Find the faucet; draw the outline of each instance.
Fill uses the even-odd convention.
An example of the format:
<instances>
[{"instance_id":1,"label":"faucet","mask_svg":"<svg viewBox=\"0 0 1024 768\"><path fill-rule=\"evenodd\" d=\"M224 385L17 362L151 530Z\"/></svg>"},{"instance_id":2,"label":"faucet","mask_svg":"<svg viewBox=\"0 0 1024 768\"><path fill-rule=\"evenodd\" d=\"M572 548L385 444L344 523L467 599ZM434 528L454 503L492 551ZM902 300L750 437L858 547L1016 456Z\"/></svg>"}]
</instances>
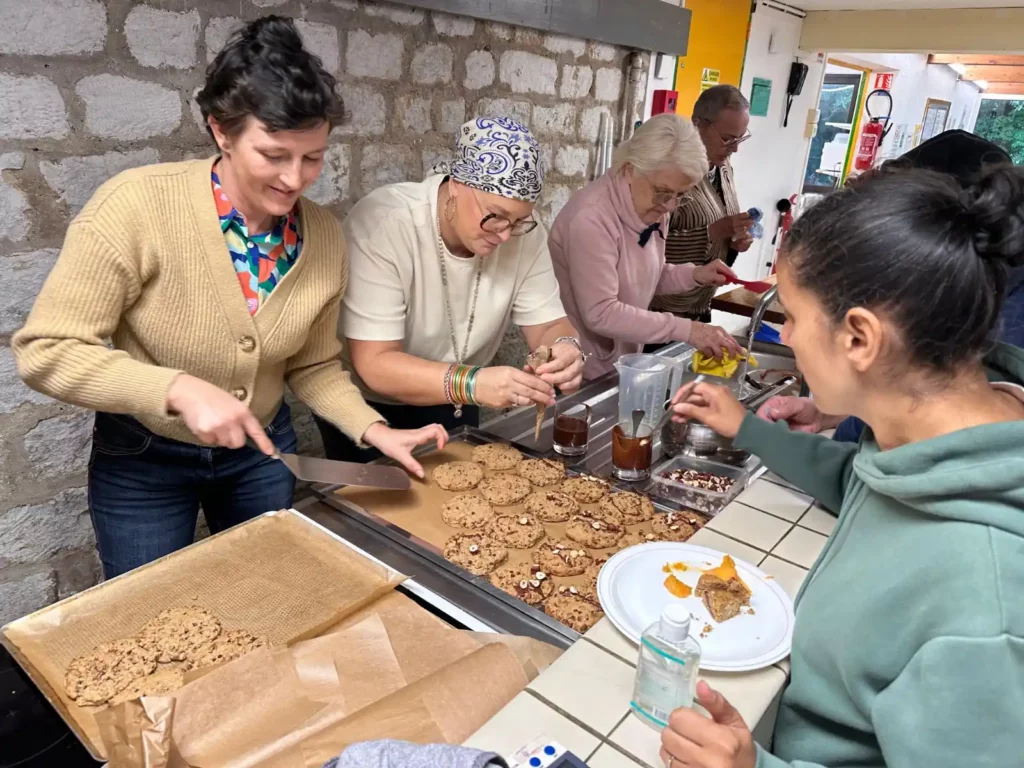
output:
<instances>
[{"instance_id":1,"label":"faucet","mask_svg":"<svg viewBox=\"0 0 1024 768\"><path fill-rule=\"evenodd\" d=\"M778 291L778 285L773 285L769 290L762 295L752 313L750 322L747 333L747 339L748 347L752 348L754 341L754 337L760 328L764 315L771 304L775 301ZM800 375L799 379L800 383L799 396L804 397L808 396L809 390L804 377ZM746 367L744 367L744 376L746 372Z\"/></svg>"},{"instance_id":2,"label":"faucet","mask_svg":"<svg viewBox=\"0 0 1024 768\"><path fill-rule=\"evenodd\" d=\"M752 313L750 322L747 333L747 341L748 345L752 345L754 341L754 337L760 328L765 313L770 305L775 301L778 291L778 285L773 285L769 290L762 295Z\"/></svg>"}]
</instances>

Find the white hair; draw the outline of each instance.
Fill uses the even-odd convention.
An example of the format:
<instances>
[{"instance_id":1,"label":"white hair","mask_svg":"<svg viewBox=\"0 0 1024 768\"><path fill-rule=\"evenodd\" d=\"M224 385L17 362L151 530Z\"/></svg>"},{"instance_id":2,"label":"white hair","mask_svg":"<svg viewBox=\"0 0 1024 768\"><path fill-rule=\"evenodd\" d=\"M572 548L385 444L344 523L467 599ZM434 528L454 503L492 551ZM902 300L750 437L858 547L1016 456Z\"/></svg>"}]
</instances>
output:
<instances>
[{"instance_id":1,"label":"white hair","mask_svg":"<svg viewBox=\"0 0 1024 768\"><path fill-rule=\"evenodd\" d=\"M628 163L639 174L649 174L667 167L678 168L688 179L697 180L708 172L709 164L704 146L699 133L691 121L675 113L664 113L653 117L638 127L630 139L620 144L613 154L612 171L619 174Z\"/></svg>"}]
</instances>

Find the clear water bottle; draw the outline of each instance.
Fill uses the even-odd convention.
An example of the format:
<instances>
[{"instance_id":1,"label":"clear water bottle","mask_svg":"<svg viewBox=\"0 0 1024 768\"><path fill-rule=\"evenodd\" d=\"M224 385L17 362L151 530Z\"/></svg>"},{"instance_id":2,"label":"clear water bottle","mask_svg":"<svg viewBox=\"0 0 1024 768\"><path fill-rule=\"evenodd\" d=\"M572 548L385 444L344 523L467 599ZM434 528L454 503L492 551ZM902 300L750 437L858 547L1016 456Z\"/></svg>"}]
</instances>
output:
<instances>
[{"instance_id":1,"label":"clear water bottle","mask_svg":"<svg viewBox=\"0 0 1024 768\"><path fill-rule=\"evenodd\" d=\"M682 604L672 603L665 607L660 619L645 630L641 636L640 651L632 699L630 705L639 718L653 728L661 730L667 726L669 716L676 709L691 706L694 698L701 652L699 643L689 635L691 615Z\"/></svg>"},{"instance_id":2,"label":"clear water bottle","mask_svg":"<svg viewBox=\"0 0 1024 768\"><path fill-rule=\"evenodd\" d=\"M748 210L748 215L752 218L753 224L750 230L752 237L759 239L763 237L764 232L762 220L763 218L763 213L758 207L753 207Z\"/></svg>"}]
</instances>

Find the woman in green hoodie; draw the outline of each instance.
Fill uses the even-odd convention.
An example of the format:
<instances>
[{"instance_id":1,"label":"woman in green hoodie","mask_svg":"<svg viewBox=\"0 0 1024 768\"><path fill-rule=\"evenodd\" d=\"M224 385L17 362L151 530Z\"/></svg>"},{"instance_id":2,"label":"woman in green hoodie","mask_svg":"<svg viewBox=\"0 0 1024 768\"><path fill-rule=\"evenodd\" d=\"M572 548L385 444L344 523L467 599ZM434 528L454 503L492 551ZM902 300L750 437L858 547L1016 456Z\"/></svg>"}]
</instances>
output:
<instances>
[{"instance_id":1,"label":"woman in green hoodie","mask_svg":"<svg viewBox=\"0 0 1024 768\"><path fill-rule=\"evenodd\" d=\"M856 415L870 427L860 446L797 432L751 415L723 388L702 384L678 392L675 418L700 420L762 458L767 466L838 514L838 525L797 596L790 682L782 696L772 754L755 745L746 724L722 696L701 682L697 696L710 718L689 709L675 712L662 738L666 768L767 768L827 766L963 767L1024 765L1024 598L1024 351L990 344L1010 268L1024 264L1024 170L998 169L966 192L947 177L916 170L835 193L806 212L795 224L779 262L779 293L787 315L783 336L823 411Z\"/></svg>"}]
</instances>

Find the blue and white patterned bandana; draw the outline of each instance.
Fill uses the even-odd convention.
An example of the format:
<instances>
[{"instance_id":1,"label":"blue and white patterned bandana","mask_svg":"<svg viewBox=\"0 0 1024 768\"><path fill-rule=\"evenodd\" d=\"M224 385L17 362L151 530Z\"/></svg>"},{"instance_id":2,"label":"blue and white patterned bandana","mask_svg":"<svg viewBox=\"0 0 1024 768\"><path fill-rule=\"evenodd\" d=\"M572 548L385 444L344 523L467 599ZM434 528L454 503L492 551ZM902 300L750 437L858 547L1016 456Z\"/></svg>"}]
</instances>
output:
<instances>
[{"instance_id":1,"label":"blue and white patterned bandana","mask_svg":"<svg viewBox=\"0 0 1024 768\"><path fill-rule=\"evenodd\" d=\"M442 164L435 167L436 172L448 174L456 181L476 189L508 198L535 203L541 192L545 170L540 146L527 127L508 117L487 118L481 117L465 123L459 130L455 159L448 168Z\"/></svg>"}]
</instances>

